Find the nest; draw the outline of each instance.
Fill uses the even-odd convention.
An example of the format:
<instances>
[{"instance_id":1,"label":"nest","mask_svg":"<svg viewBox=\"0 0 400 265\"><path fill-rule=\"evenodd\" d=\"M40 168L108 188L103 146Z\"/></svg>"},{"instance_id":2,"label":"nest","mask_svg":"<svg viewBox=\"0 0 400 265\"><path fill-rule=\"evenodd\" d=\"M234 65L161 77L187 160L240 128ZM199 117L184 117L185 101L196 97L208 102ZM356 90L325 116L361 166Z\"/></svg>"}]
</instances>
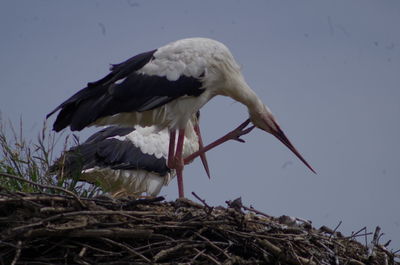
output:
<instances>
[{"instance_id":1,"label":"nest","mask_svg":"<svg viewBox=\"0 0 400 265\"><path fill-rule=\"evenodd\" d=\"M162 197L133 200L125 199L117 200L101 197L89 199L68 195L55 195L43 193L14 193L2 191L0 195L0 264L235 264L396 264L397 254L388 251L385 246L379 244L379 228L375 233L371 242L366 246L355 240L356 237L368 235L365 229L346 237L334 229L323 227L319 229L313 228L308 221L286 216L275 218L249 207L243 206L240 200L228 201L226 207L212 207L196 195L200 204L186 199L180 199L173 202L164 202Z\"/></svg>"}]
</instances>

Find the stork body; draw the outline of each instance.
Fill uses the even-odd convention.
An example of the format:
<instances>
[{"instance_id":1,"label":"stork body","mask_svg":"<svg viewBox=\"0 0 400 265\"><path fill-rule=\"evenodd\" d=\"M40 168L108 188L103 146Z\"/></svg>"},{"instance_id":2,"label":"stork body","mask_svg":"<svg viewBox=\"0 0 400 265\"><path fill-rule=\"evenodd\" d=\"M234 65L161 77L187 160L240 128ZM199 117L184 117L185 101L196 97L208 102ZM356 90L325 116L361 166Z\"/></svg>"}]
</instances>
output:
<instances>
[{"instance_id":1,"label":"stork body","mask_svg":"<svg viewBox=\"0 0 400 265\"><path fill-rule=\"evenodd\" d=\"M61 109L54 124L54 130L59 131L68 126L73 130L80 130L87 126L112 124L127 125L155 125L160 128L168 128L170 135L168 165L177 170L177 174L180 198L184 196L182 179L183 159L182 153L186 126L191 116L216 95L228 96L242 103L247 106L251 122L257 127L274 135L299 157L312 171L312 169L293 146L282 131L271 112L262 102L244 80L239 67L228 48L223 44L214 40L203 38L190 38L176 41L158 49L137 55L120 64L112 66L111 73L98 81L89 84L55 109L48 116ZM237 131L238 135L244 133L243 128ZM179 138L175 141L177 130Z\"/></svg>"},{"instance_id":2,"label":"stork body","mask_svg":"<svg viewBox=\"0 0 400 265\"><path fill-rule=\"evenodd\" d=\"M236 94L241 94L239 82L245 84L240 72L239 68L228 49L221 43L213 40L201 38L192 38L174 42L158 49L137 55L124 62L111 66L111 73L96 82L88 83L87 87L78 92L55 109L50 115L61 109L53 127L55 131L59 131L68 126L74 131L92 125L131 125L167 127L171 129L183 129L192 115L196 113L201 107L213 97L219 94L239 98Z\"/></svg>"},{"instance_id":3,"label":"stork body","mask_svg":"<svg viewBox=\"0 0 400 265\"><path fill-rule=\"evenodd\" d=\"M105 191L111 193L112 197L131 196L138 196L143 194L149 196L154 196L158 195L162 187L168 185L172 179L176 176L176 170L168 168L167 163L169 137L169 133L167 129L159 130L154 126L146 127L136 126L132 127L110 126L99 131L92 135L83 143L70 149L62 155L52 167L52 171L65 176L93 183L100 186ZM190 120L185 132L185 138L183 150L183 155L186 157L198 151L200 146L198 136L191 121Z\"/></svg>"}]
</instances>

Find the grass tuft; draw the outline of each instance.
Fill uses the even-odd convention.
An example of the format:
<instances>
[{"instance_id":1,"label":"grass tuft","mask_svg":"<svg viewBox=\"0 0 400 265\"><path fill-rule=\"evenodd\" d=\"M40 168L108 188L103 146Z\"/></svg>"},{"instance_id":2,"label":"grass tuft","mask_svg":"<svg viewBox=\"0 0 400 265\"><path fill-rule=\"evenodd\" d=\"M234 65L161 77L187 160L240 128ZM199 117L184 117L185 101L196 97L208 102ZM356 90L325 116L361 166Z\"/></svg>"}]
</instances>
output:
<instances>
[{"instance_id":1,"label":"grass tuft","mask_svg":"<svg viewBox=\"0 0 400 265\"><path fill-rule=\"evenodd\" d=\"M79 138L73 134L73 136L61 134L56 134L48 129L45 122L35 141L27 140L23 133L23 122L21 117L17 130L11 121L4 121L0 112L0 188L12 192L23 192L32 193L43 192L57 194L61 192L60 189L52 189L51 186L62 188L73 192L79 196L88 197L92 197L100 194L103 192L97 187L88 183L79 181L79 179L68 179L48 172L54 161L54 153L58 146L62 144L62 150L67 150L73 144L75 145L79 143ZM40 185L34 185L28 182L36 183ZM27 180L22 182L21 178ZM16 175L16 178L11 177Z\"/></svg>"}]
</instances>

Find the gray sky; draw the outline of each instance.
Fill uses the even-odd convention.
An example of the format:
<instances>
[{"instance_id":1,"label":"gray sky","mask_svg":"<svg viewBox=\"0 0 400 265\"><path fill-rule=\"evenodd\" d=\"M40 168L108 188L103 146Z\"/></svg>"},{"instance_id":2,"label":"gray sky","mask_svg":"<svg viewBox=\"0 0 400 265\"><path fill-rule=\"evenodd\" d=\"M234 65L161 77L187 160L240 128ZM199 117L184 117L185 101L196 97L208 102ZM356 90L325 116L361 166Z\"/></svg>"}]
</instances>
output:
<instances>
[{"instance_id":1,"label":"gray sky","mask_svg":"<svg viewBox=\"0 0 400 265\"><path fill-rule=\"evenodd\" d=\"M241 196L244 203L275 216L284 214L310 219L316 227L323 225L334 227L342 220L340 230L348 234L365 226L371 231L379 224L385 233L383 240L393 239L390 248L400 249L400 155L399 127L400 105L400 1L165 1L129 1L2 1L0 5L0 77L1 87L0 108L3 118L8 118L16 123L22 115L28 137L36 137L46 114L90 81L96 80L107 74L109 63L118 63L138 53L156 48L174 40L189 37L207 37L216 39L226 44L242 67L247 82L273 111L287 135L319 174L315 176L285 147L270 135L258 130L245 137L247 143L230 142L208 153L213 179L208 180L198 161L185 168L185 187L188 198L192 190L213 205ZM247 109L229 98L215 98L202 109L202 129L205 142L210 142L247 119ZM173 201L177 196L177 186L175 181L161 192ZM93 130L85 130L78 134L84 140Z\"/></svg>"}]
</instances>

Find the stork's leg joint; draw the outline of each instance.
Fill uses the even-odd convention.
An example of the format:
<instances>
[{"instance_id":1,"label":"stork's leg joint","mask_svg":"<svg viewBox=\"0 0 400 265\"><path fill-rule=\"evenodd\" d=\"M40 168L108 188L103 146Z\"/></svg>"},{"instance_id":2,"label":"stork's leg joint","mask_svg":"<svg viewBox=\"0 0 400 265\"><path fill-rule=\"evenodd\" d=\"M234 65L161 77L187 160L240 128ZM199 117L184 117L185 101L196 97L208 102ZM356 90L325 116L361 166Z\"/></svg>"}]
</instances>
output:
<instances>
[{"instance_id":1,"label":"stork's leg joint","mask_svg":"<svg viewBox=\"0 0 400 265\"><path fill-rule=\"evenodd\" d=\"M184 159L185 164L189 163L191 161L198 156L219 145L227 141L231 140L235 140L241 142L245 142L244 140L240 138L242 136L249 133L250 132L256 127L253 125L247 128L245 128L249 125L250 121L248 118L246 121L241 124L236 128L217 140L208 145L194 153L190 155Z\"/></svg>"}]
</instances>

